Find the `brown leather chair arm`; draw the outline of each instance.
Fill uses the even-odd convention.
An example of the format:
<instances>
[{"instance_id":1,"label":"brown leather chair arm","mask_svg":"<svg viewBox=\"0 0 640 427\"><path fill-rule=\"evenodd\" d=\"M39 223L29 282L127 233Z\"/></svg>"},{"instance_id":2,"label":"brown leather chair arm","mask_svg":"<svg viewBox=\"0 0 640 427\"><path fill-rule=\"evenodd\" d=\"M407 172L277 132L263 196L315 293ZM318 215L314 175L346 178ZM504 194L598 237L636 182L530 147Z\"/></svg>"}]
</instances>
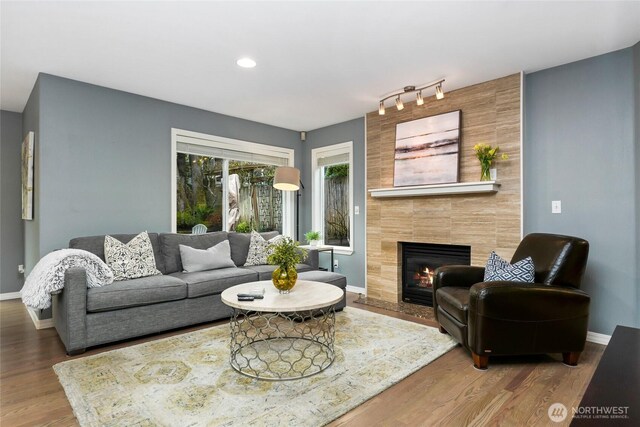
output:
<instances>
[{"instance_id":1,"label":"brown leather chair arm","mask_svg":"<svg viewBox=\"0 0 640 427\"><path fill-rule=\"evenodd\" d=\"M434 292L439 288L448 286L461 287L470 287L475 284L484 280L484 267L480 267L463 265L449 265L437 268L436 270L433 283Z\"/></svg>"},{"instance_id":2,"label":"brown leather chair arm","mask_svg":"<svg viewBox=\"0 0 640 427\"><path fill-rule=\"evenodd\" d=\"M484 282L473 285L470 290L469 317L481 316L496 319L537 322L576 318L588 316L590 299L589 295L578 289L567 287L558 287L535 283L533 284L517 282L495 281L497 282Z\"/></svg>"}]
</instances>

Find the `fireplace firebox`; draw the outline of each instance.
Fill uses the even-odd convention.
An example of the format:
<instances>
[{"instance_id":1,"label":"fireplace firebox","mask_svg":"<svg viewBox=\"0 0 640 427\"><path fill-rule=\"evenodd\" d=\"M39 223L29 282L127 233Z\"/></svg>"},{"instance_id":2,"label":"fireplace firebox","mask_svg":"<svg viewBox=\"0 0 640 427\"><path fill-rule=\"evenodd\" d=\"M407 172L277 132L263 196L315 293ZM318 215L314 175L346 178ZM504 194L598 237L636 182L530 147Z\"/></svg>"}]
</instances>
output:
<instances>
[{"instance_id":1,"label":"fireplace firebox","mask_svg":"<svg viewBox=\"0 0 640 427\"><path fill-rule=\"evenodd\" d=\"M446 265L470 265L470 246L406 242L400 242L402 255L402 300L410 303L433 306L433 279L435 271L438 267Z\"/></svg>"}]
</instances>

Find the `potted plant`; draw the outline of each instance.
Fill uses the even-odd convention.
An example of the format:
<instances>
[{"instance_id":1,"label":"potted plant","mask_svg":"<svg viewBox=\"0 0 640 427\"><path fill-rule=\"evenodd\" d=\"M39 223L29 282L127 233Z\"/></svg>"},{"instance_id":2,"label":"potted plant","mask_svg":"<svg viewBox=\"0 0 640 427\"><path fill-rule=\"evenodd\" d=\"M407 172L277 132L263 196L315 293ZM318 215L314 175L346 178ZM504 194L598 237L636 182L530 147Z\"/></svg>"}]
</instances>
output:
<instances>
[{"instance_id":1,"label":"potted plant","mask_svg":"<svg viewBox=\"0 0 640 427\"><path fill-rule=\"evenodd\" d=\"M252 229L251 225L246 221L245 222L244 220L239 222L236 226L235 231L241 233L250 233Z\"/></svg>"},{"instance_id":2,"label":"potted plant","mask_svg":"<svg viewBox=\"0 0 640 427\"><path fill-rule=\"evenodd\" d=\"M288 237L284 237L275 243L270 244L267 249L270 253L267 258L267 262L272 265L279 265L272 274L272 281L275 287L282 293L289 293L297 281L297 276L296 265L307 257L307 251L298 247L299 243Z\"/></svg>"},{"instance_id":3,"label":"potted plant","mask_svg":"<svg viewBox=\"0 0 640 427\"><path fill-rule=\"evenodd\" d=\"M481 181L487 181L491 180L490 170L493 160L498 156L499 146L492 147L488 144L482 143L474 145L474 149L476 156L479 160L481 165ZM508 155L503 153L500 157L504 160L508 159Z\"/></svg>"},{"instance_id":4,"label":"potted plant","mask_svg":"<svg viewBox=\"0 0 640 427\"><path fill-rule=\"evenodd\" d=\"M317 246L318 242L320 239L320 233L317 231L308 231L304 236L310 246L314 247Z\"/></svg>"}]
</instances>

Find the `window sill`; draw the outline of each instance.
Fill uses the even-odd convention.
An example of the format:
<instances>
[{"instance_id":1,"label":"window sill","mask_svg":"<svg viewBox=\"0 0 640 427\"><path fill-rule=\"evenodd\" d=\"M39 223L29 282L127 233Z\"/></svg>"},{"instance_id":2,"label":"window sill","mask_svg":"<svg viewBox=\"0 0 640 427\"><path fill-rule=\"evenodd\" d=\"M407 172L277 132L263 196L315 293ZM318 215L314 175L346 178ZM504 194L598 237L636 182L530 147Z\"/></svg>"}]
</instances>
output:
<instances>
[{"instance_id":1,"label":"window sill","mask_svg":"<svg viewBox=\"0 0 640 427\"><path fill-rule=\"evenodd\" d=\"M347 248L338 247L334 247L334 254L345 255L352 255L353 253L353 249Z\"/></svg>"}]
</instances>

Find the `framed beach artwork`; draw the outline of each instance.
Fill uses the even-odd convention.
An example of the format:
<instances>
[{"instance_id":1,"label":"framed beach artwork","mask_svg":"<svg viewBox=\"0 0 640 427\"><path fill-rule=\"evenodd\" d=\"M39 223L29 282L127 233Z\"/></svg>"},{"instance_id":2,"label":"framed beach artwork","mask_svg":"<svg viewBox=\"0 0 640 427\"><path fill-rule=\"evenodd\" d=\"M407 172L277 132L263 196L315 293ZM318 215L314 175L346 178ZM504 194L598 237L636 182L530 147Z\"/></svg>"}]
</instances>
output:
<instances>
[{"instance_id":1,"label":"framed beach artwork","mask_svg":"<svg viewBox=\"0 0 640 427\"><path fill-rule=\"evenodd\" d=\"M22 219L29 220L33 220L33 188L34 174L33 169L34 147L34 132L29 132L23 141L21 154L22 160L21 172L22 178Z\"/></svg>"},{"instance_id":2,"label":"framed beach artwork","mask_svg":"<svg viewBox=\"0 0 640 427\"><path fill-rule=\"evenodd\" d=\"M459 181L459 155L461 110L451 112L402 123L396 125L396 139L394 165L394 187L435 184L454 183Z\"/></svg>"}]
</instances>

